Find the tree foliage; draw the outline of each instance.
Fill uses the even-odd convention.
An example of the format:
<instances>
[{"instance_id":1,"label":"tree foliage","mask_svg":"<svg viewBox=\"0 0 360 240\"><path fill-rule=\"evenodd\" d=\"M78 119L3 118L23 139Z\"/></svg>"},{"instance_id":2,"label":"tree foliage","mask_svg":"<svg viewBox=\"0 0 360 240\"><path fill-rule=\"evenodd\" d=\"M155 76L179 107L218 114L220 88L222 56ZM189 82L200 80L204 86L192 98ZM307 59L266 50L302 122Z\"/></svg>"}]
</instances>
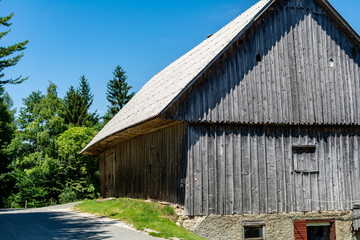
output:
<instances>
[{"instance_id":1,"label":"tree foliage","mask_svg":"<svg viewBox=\"0 0 360 240\"><path fill-rule=\"evenodd\" d=\"M28 41L24 41L24 42L17 43L10 46L4 47L0 47L0 86L7 83L16 84L20 83L27 79L27 77L23 79L22 75L15 79L4 79L5 75L3 71L7 68L10 67L14 66L20 61L23 56L23 53L18 53L26 49L26 44L27 46ZM5 17L0 17L0 26L7 27L7 28L11 26L10 20L11 20L14 15L15 14L11 14ZM5 36L10 33L11 29L8 30L3 32L0 32L0 40Z\"/></svg>"},{"instance_id":2,"label":"tree foliage","mask_svg":"<svg viewBox=\"0 0 360 240\"><path fill-rule=\"evenodd\" d=\"M77 88L71 86L62 99L58 95L56 85L50 82L46 92L35 91L23 99L23 105L20 109L16 120L10 97L4 92L3 85L9 83L19 83L26 79L21 77L14 79L3 80L4 76L3 72L5 68L13 66L22 58L22 54L11 57L13 53L18 53L25 49L27 41L12 46L0 48L0 207L24 207L26 201L28 207L37 207L46 206L52 203L64 203L81 199L99 197L99 180L98 161L97 157L80 155L79 153L91 140L96 134L101 126L98 115L90 110L93 103L93 97L88 80L82 75ZM105 119L109 120L133 97L134 93L130 92L132 87L128 86L126 72L118 65L113 73L114 77L107 85L107 99L110 103ZM9 28L12 15L0 19L0 24ZM0 39L8 33L10 31L0 33Z\"/></svg>"},{"instance_id":3,"label":"tree foliage","mask_svg":"<svg viewBox=\"0 0 360 240\"><path fill-rule=\"evenodd\" d=\"M72 85L66 94L64 101L63 116L67 124L75 126L93 126L97 124L99 119L96 113L90 113L90 108L93 102L93 96L91 93L89 84L85 76L80 76L80 82L79 86L76 90Z\"/></svg>"},{"instance_id":4,"label":"tree foliage","mask_svg":"<svg viewBox=\"0 0 360 240\"><path fill-rule=\"evenodd\" d=\"M126 73L121 66L117 66L114 71L113 74L114 75L113 79L108 82L107 85L107 100L109 101L110 105L108 106L108 110L106 115L105 116L105 121L108 121L126 105L131 99L134 95L136 93L130 91L132 87L128 85L126 81L128 77L127 77Z\"/></svg>"},{"instance_id":5,"label":"tree foliage","mask_svg":"<svg viewBox=\"0 0 360 240\"><path fill-rule=\"evenodd\" d=\"M87 127L71 127L58 137L58 149L61 162L61 169L63 169L64 173L67 177L66 184L65 184L67 191L60 196L60 201L65 202L63 198L69 198L69 193L76 196L81 199L96 196L96 191L99 187L98 167L97 157L79 155L79 153L86 145L95 136L97 132L95 129Z\"/></svg>"},{"instance_id":6,"label":"tree foliage","mask_svg":"<svg viewBox=\"0 0 360 240\"><path fill-rule=\"evenodd\" d=\"M8 174L10 171L9 166L11 163L11 159L7 152L7 147L14 135L15 126L14 123L14 111L11 110L11 99L4 91L3 85L9 83L13 84L17 84L27 79L28 78L22 78L21 76L15 79L5 79L5 75L4 70L10 67L14 66L20 61L23 56L23 53L18 53L24 51L28 42L29 41L25 41L8 46L0 46L0 207L4 205L6 197L9 191L12 187L13 183L7 179ZM0 27L10 28L11 24L10 21L15 14L11 14L5 17L0 17ZM0 33L0 40L12 31L10 29Z\"/></svg>"},{"instance_id":7,"label":"tree foliage","mask_svg":"<svg viewBox=\"0 0 360 240\"><path fill-rule=\"evenodd\" d=\"M78 154L82 147L88 143L97 131L92 128L74 128L67 124L62 115L64 107L64 100L57 96L57 87L52 83L50 83L46 93L36 92L31 93L28 97L23 100L24 106L20 111L18 122L18 130L6 150L8 155L13 161L9 164L10 170L7 174L3 176L3 180L8 186L12 186L9 190L10 194L4 204L6 207L19 207L24 206L25 199L30 207L35 207L49 205L51 201L56 202L72 201L83 198L96 195L98 188L96 173L97 167L96 158L82 156Z\"/></svg>"},{"instance_id":8,"label":"tree foliage","mask_svg":"<svg viewBox=\"0 0 360 240\"><path fill-rule=\"evenodd\" d=\"M6 152L7 145L9 144L14 134L15 127L13 123L14 116L14 112L10 109L11 107L11 102L7 95L4 93L4 89L0 85L0 206L4 204L4 200L6 197L7 190L9 189L9 184L6 184L3 179L5 174L9 171L7 166L11 163L11 159Z\"/></svg>"}]
</instances>

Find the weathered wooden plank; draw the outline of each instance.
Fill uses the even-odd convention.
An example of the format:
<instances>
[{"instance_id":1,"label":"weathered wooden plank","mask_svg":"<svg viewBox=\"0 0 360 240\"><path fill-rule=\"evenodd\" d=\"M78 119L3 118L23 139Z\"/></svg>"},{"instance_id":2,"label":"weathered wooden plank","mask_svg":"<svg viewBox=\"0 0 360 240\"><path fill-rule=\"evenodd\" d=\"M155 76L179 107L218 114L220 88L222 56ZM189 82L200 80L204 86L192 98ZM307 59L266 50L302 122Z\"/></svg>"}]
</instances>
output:
<instances>
[{"instance_id":1,"label":"weathered wooden plank","mask_svg":"<svg viewBox=\"0 0 360 240\"><path fill-rule=\"evenodd\" d=\"M234 214L238 214L242 213L242 197L241 199L242 193L241 170L241 158L242 160L241 152L242 154L241 147L241 137L240 130L241 129L237 128L234 130L233 143L233 158L234 156L233 162L234 166L233 168L233 172L234 180L233 178L234 184Z\"/></svg>"},{"instance_id":2,"label":"weathered wooden plank","mask_svg":"<svg viewBox=\"0 0 360 240\"><path fill-rule=\"evenodd\" d=\"M282 141L283 137L282 136L282 132L280 129L276 129L275 136L275 148L276 168L276 175L277 195L278 202L277 211L280 212L284 212L286 208L285 193L286 188L285 183L283 179L285 172L284 168L283 167L283 155L284 153L282 147Z\"/></svg>"},{"instance_id":3,"label":"weathered wooden plank","mask_svg":"<svg viewBox=\"0 0 360 240\"><path fill-rule=\"evenodd\" d=\"M239 105L240 107L238 96L238 78L237 80L238 73L238 69L237 56L236 52L233 52L232 54L231 67L232 71L230 71L231 76L230 77L231 84L232 94L231 96L232 100L231 102L233 111L232 116L232 120L231 118L230 122L238 122L239 120Z\"/></svg>"},{"instance_id":4,"label":"weathered wooden plank","mask_svg":"<svg viewBox=\"0 0 360 240\"><path fill-rule=\"evenodd\" d=\"M225 159L224 157L225 163L225 214L228 215L232 215L234 212L234 176L233 178L234 165L233 160L234 162L233 135L233 129L226 129L224 130L225 138Z\"/></svg>"},{"instance_id":5,"label":"weathered wooden plank","mask_svg":"<svg viewBox=\"0 0 360 240\"><path fill-rule=\"evenodd\" d=\"M349 132L346 132L346 136L344 136L344 140L343 141L345 145L344 147L345 149L344 171L345 183L345 188L346 194L345 198L346 204L345 208L347 209L352 208L352 203L347 199L352 199L352 195L353 183L351 180L352 172L351 163L350 152L353 148L353 146L351 143L351 137ZM353 155L352 158L353 160Z\"/></svg>"},{"instance_id":6,"label":"weathered wooden plank","mask_svg":"<svg viewBox=\"0 0 360 240\"><path fill-rule=\"evenodd\" d=\"M261 77L261 71L260 69L262 65L259 61L255 66L253 72L252 70L253 75L253 79L252 81L253 87L253 91L256 92L254 102L254 122L263 122L262 100L261 81L260 79L256 79ZM257 29L254 34L254 46L256 54L260 55L262 59L263 53L259 43L261 39L260 38L260 31Z\"/></svg>"},{"instance_id":7,"label":"weathered wooden plank","mask_svg":"<svg viewBox=\"0 0 360 240\"><path fill-rule=\"evenodd\" d=\"M307 101L308 123L312 124L313 123L315 122L315 115L316 111L314 98L315 97L313 92L315 88L313 86L315 81L314 80L312 73L314 72L313 65L312 60L313 62L314 57L312 54L313 45L312 44L312 31L311 25L312 19L311 15L306 15L304 21L304 31L302 34L304 43L304 59L305 79L306 87Z\"/></svg>"},{"instance_id":8,"label":"weathered wooden plank","mask_svg":"<svg viewBox=\"0 0 360 240\"><path fill-rule=\"evenodd\" d=\"M221 127L221 128L217 130L218 134L217 141L217 172L217 203L218 210L217 213L220 214L224 215L225 213L225 187L226 180L225 167L225 131L223 127Z\"/></svg>"},{"instance_id":9,"label":"weathered wooden plank","mask_svg":"<svg viewBox=\"0 0 360 240\"><path fill-rule=\"evenodd\" d=\"M208 158L209 160L208 151L208 131L202 129L201 133L200 152L201 156L201 160L202 178L201 177L202 183L202 215L209 215L209 165Z\"/></svg>"},{"instance_id":10,"label":"weathered wooden plank","mask_svg":"<svg viewBox=\"0 0 360 240\"><path fill-rule=\"evenodd\" d=\"M274 213L277 212L277 192L276 173L276 169L275 148L275 135L274 131L270 131L268 128L267 130L268 139L267 144L267 172L268 180L267 178L268 186L268 202L267 207L268 207L267 211L270 213Z\"/></svg>"},{"instance_id":11,"label":"weathered wooden plank","mask_svg":"<svg viewBox=\"0 0 360 240\"><path fill-rule=\"evenodd\" d=\"M216 143L214 131L212 127L209 127L208 142L208 164L209 168L208 170L209 174L208 178L209 184L208 188L209 190L208 198L209 196L209 206L208 213L211 214L216 214L215 210L217 209L217 206L215 201L216 197L216 188L217 184L216 177L217 176L216 171L216 155L215 148L216 150L215 143Z\"/></svg>"},{"instance_id":12,"label":"weathered wooden plank","mask_svg":"<svg viewBox=\"0 0 360 240\"><path fill-rule=\"evenodd\" d=\"M187 166L186 177L185 204L185 213L188 215L194 215L193 206L193 200L192 202L193 197L193 193L192 188L193 190L192 181L192 167L191 143L190 138L191 140L191 131L188 131L187 138L187 149L186 147L187 153ZM190 129L190 126L187 128Z\"/></svg>"},{"instance_id":13,"label":"weathered wooden plank","mask_svg":"<svg viewBox=\"0 0 360 240\"><path fill-rule=\"evenodd\" d=\"M259 175L258 173L259 183L259 212L263 213L267 211L267 192L268 194L267 187L267 178L266 161L267 163L266 154L266 138L264 130L264 128L260 128L258 132L259 135L257 136L258 140L258 145L257 149L258 153L258 169Z\"/></svg>"},{"instance_id":14,"label":"weathered wooden plank","mask_svg":"<svg viewBox=\"0 0 360 240\"><path fill-rule=\"evenodd\" d=\"M250 177L251 185L250 183L251 189L250 193L251 195L251 213L259 214L260 213L259 200L260 202L259 191L259 166L258 145L258 134L257 129L249 129L250 136L249 134L249 136L251 140L250 143L251 146L250 151L251 151L250 156Z\"/></svg>"},{"instance_id":15,"label":"weathered wooden plank","mask_svg":"<svg viewBox=\"0 0 360 240\"><path fill-rule=\"evenodd\" d=\"M306 85L306 77L304 76L305 72L304 65L305 65L304 61L304 55L306 51L305 50L303 45L304 27L303 15L302 11L297 10L295 14L296 19L298 27L294 29L294 41L296 42L295 47L297 75L297 79L300 107L299 105L300 113L299 111L300 117L300 124L307 124L308 122L309 116L307 96Z\"/></svg>"},{"instance_id":16,"label":"weathered wooden plank","mask_svg":"<svg viewBox=\"0 0 360 240\"><path fill-rule=\"evenodd\" d=\"M251 213L251 191L250 164L250 138L249 133L247 129L241 129L242 155L241 153L242 159L241 158L242 166L242 213Z\"/></svg>"},{"instance_id":17,"label":"weathered wooden plank","mask_svg":"<svg viewBox=\"0 0 360 240\"><path fill-rule=\"evenodd\" d=\"M192 153L191 159L193 167L192 172L192 177L191 181L193 182L193 192L194 198L193 203L194 207L194 215L203 215L202 208L203 208L202 204L203 204L202 194L203 188L202 184L203 180L202 169L201 165L203 161L201 154L200 143L201 145L201 138L199 129L195 129L192 127L190 128L191 134L192 150L191 155Z\"/></svg>"},{"instance_id":18,"label":"weathered wooden plank","mask_svg":"<svg viewBox=\"0 0 360 240\"><path fill-rule=\"evenodd\" d=\"M99 155L99 166L100 182L100 191L101 197L106 197L105 194L105 176L106 176L105 172L104 153L103 153Z\"/></svg>"}]
</instances>

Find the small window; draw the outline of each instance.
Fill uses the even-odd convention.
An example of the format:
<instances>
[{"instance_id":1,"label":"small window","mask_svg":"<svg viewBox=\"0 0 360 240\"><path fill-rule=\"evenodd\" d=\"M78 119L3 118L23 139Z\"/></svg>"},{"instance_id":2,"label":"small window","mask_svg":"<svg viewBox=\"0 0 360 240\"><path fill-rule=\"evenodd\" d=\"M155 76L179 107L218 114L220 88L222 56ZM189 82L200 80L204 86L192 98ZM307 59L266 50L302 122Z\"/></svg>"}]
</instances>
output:
<instances>
[{"instance_id":1,"label":"small window","mask_svg":"<svg viewBox=\"0 0 360 240\"><path fill-rule=\"evenodd\" d=\"M261 240L265 239L265 233L264 224L262 223L255 223L249 222L251 223L245 223L243 224L244 230L244 239L249 240Z\"/></svg>"},{"instance_id":2,"label":"small window","mask_svg":"<svg viewBox=\"0 0 360 240\"><path fill-rule=\"evenodd\" d=\"M308 173L318 173L318 160L316 154L316 146L314 145L294 145L296 146L292 146L292 150L294 169L295 172Z\"/></svg>"},{"instance_id":3,"label":"small window","mask_svg":"<svg viewBox=\"0 0 360 240\"><path fill-rule=\"evenodd\" d=\"M256 60L257 62L261 62L262 60L262 58L260 54L257 54L256 56Z\"/></svg>"}]
</instances>

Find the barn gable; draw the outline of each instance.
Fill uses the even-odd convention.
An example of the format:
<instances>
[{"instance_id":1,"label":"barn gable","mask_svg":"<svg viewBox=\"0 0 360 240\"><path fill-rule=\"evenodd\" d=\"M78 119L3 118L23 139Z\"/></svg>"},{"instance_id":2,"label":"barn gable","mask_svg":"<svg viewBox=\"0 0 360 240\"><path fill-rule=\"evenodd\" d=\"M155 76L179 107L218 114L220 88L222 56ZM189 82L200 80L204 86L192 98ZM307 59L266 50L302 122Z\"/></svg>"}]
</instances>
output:
<instances>
[{"instance_id":1,"label":"barn gable","mask_svg":"<svg viewBox=\"0 0 360 240\"><path fill-rule=\"evenodd\" d=\"M323 75L314 77L321 78L329 78L333 85L338 78L344 79L349 69L358 67L358 47L360 42L359 37L354 31L326 0L300 0L296 1L280 0L260 0L260 1L216 33L153 77L135 96L99 133L83 150L83 154L100 154L104 149L135 136L148 133L174 124L173 120L230 121L257 123L265 122L276 123L330 123L351 123L356 124L360 115L355 108L357 97L354 91L349 99L345 99L344 93L347 88L353 87L358 88L355 82L341 82L341 89L337 91L337 85L320 90L320 86L313 88L311 94L307 90L308 84L321 84L309 81L310 68L320 68ZM241 81L245 86L239 85L237 89L239 96L234 96L234 101L242 101L238 109L232 107L224 112L217 120L213 116L215 108L211 109L210 113L205 113L205 107L209 107L216 102L226 105L217 99L206 102L202 109L178 109L179 103L184 101L184 94L188 96L200 82L207 82L200 79L209 78L215 65L221 65L219 58L232 62L231 70L227 67L225 76L222 70L223 78L228 74L243 74L248 79L252 77L243 71L253 69L261 73L262 81L267 80L266 84L262 84L258 81ZM322 34L310 40L315 43L322 37L327 37L328 42L324 43L333 45L332 50L337 51L330 54L319 63L312 61L308 64L304 62L293 62L313 57L320 56L321 52L312 53L302 50L298 47L309 47L304 39L300 39L290 35L290 32L301 34L300 30L305 28L307 24L311 24L312 30ZM252 52L247 53L249 58L244 60L244 65L238 47L251 38L267 37L270 42L258 41L255 45L245 46ZM285 63L286 69L269 69L265 65L254 62L254 54L264 58L262 62L272 62ZM335 68L339 70L338 76L332 75L326 68L330 56L334 60L345 58L345 65L340 66L335 63ZM231 90L234 95L236 84L223 81L230 86L221 85L221 92L217 91L217 97L223 96L226 102L232 101L232 97L226 95L226 90ZM331 106L343 106L350 109L352 115L348 118L342 113L333 114ZM267 36L263 35L258 31L259 36L254 36L254 29L265 28L261 25L268 24L272 29L264 29L272 35ZM295 57L283 55L275 58L275 54L289 49ZM319 101L319 97L331 96L335 98L325 102ZM318 114L330 101L331 105L325 111L323 117ZM251 96L254 89L261 91L262 96ZM280 5L282 10L294 13L281 13L274 4ZM262 47L268 47L267 52L256 51ZM289 76L294 78L297 83L284 79ZM236 64L240 64L242 68L234 71ZM354 51L354 47L356 57L347 57ZM281 76L281 81L274 81L276 76ZM304 92L308 93L304 98L298 96ZM290 92L286 88L295 86L294 90ZM334 47L338 44L343 47L339 50ZM312 103L316 103L316 107L308 103L309 98ZM270 20L265 23L266 16L270 16ZM323 45L321 49L323 50L329 45ZM335 21L337 28L329 19ZM270 107L264 109L269 101ZM333 94L335 90L342 94ZM178 110L181 114L172 114ZM301 58L295 54L303 54ZM254 109L250 109L254 101ZM300 24L296 27L290 24ZM350 38L352 43L346 42ZM275 107L280 103L280 108ZM282 40L282 44L277 43ZM298 45L299 40L302 45ZM197 111L196 115L192 111ZM232 56L233 60L228 59Z\"/></svg>"},{"instance_id":2,"label":"barn gable","mask_svg":"<svg viewBox=\"0 0 360 240\"><path fill-rule=\"evenodd\" d=\"M147 83L142 88L131 100L95 137L83 150L82 153L87 154L95 154L100 153L105 146L114 145L113 140L121 138L125 129L131 131L131 137L138 135L137 129L134 131L129 128L136 128L146 122L154 120L161 125L165 124L158 117L162 112L189 84L197 79L217 57L221 55L224 49L232 43L236 37L248 28L254 20L274 2L274 0L261 0L217 32L212 37L205 40L193 49L178 59L156 75ZM155 129L141 128L141 134L147 131L150 132Z\"/></svg>"},{"instance_id":3,"label":"barn gable","mask_svg":"<svg viewBox=\"0 0 360 240\"><path fill-rule=\"evenodd\" d=\"M360 53L355 41L351 40L350 36L344 32L338 22L334 21L322 7L313 1L279 1L268 9L199 79L168 110L166 114L167 118L191 122L266 124L356 125L360 124L360 58Z\"/></svg>"}]
</instances>

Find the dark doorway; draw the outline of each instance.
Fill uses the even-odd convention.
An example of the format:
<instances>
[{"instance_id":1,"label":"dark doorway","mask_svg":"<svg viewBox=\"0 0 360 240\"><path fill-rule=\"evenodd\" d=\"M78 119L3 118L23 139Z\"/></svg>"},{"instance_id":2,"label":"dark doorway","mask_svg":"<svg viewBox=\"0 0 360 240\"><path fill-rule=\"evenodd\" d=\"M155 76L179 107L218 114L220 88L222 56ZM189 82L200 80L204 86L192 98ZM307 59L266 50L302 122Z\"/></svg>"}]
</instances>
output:
<instances>
[{"instance_id":1,"label":"dark doorway","mask_svg":"<svg viewBox=\"0 0 360 240\"><path fill-rule=\"evenodd\" d=\"M323 223L321 224L308 224L307 227L307 232L308 240L330 240L330 223Z\"/></svg>"}]
</instances>

